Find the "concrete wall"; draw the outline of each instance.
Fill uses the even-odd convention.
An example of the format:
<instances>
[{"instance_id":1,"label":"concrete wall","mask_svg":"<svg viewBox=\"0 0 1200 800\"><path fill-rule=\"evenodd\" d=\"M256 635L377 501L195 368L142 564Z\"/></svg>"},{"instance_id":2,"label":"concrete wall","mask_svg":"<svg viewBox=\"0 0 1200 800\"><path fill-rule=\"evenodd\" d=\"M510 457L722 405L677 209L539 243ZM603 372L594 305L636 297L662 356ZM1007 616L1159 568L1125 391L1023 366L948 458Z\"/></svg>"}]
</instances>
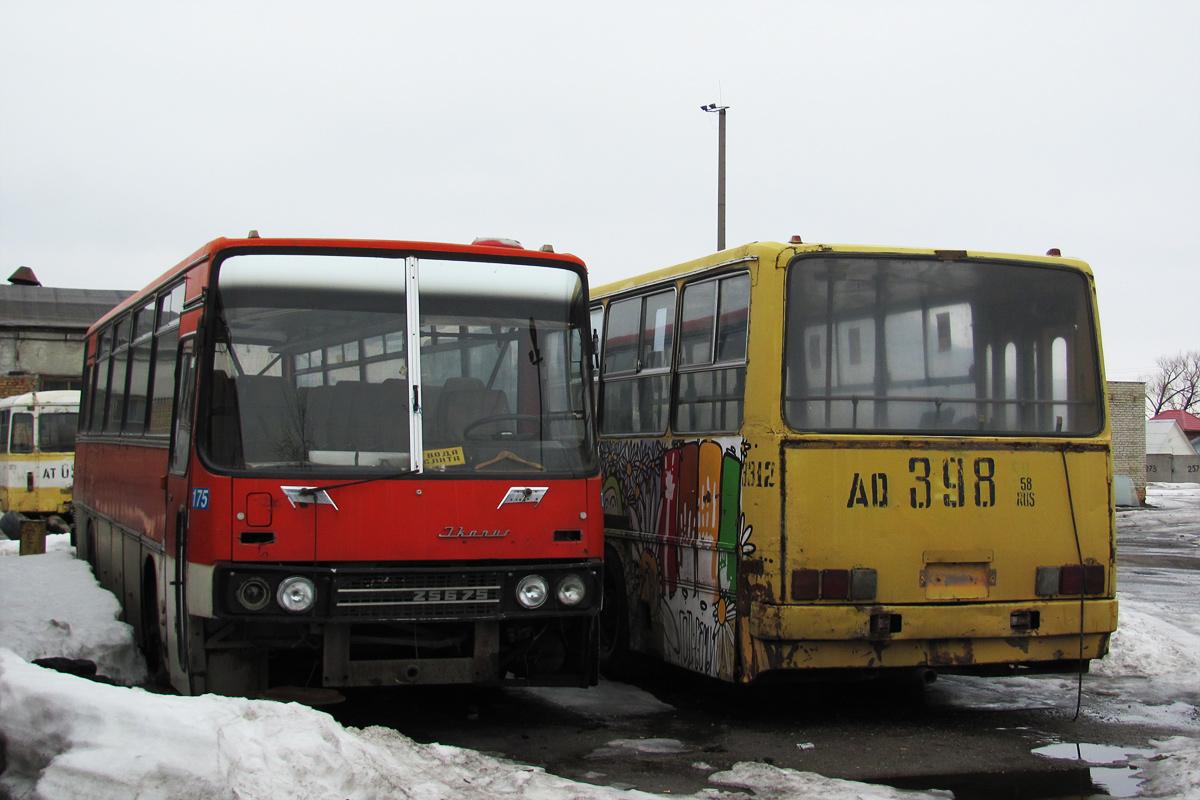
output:
<instances>
[{"instance_id":1,"label":"concrete wall","mask_svg":"<svg viewBox=\"0 0 1200 800\"><path fill-rule=\"evenodd\" d=\"M1109 410L1112 423L1112 437L1115 475L1129 478L1133 483L1134 490L1139 504L1145 503L1148 470L1146 456L1146 407L1144 382L1109 381L1107 385L1109 400ZM1166 480L1153 476L1150 480Z\"/></svg>"},{"instance_id":2,"label":"concrete wall","mask_svg":"<svg viewBox=\"0 0 1200 800\"><path fill-rule=\"evenodd\" d=\"M59 331L5 329L0 332L0 397L8 396L45 388L45 384L40 380L41 376L78 379L81 375L84 347L84 334Z\"/></svg>"},{"instance_id":3,"label":"concrete wall","mask_svg":"<svg viewBox=\"0 0 1200 800\"><path fill-rule=\"evenodd\" d=\"M1200 483L1200 454L1190 455L1152 454L1146 456L1146 480L1153 482Z\"/></svg>"}]
</instances>

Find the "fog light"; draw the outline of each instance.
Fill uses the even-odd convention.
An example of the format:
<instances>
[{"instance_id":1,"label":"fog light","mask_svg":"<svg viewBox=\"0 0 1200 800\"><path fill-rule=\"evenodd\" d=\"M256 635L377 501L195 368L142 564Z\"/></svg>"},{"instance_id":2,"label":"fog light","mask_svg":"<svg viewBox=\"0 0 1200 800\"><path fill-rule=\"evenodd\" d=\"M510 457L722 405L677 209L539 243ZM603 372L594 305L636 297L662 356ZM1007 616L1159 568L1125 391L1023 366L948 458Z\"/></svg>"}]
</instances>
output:
<instances>
[{"instance_id":1,"label":"fog light","mask_svg":"<svg viewBox=\"0 0 1200 800\"><path fill-rule=\"evenodd\" d=\"M568 606L575 606L583 601L587 592L585 583L578 575L571 573L560 580L557 587L556 594L558 601L562 604Z\"/></svg>"},{"instance_id":2,"label":"fog light","mask_svg":"<svg viewBox=\"0 0 1200 800\"><path fill-rule=\"evenodd\" d=\"M516 597L519 603L526 608L535 609L543 605L548 597L548 586L546 581L541 575L526 575L519 583L516 590Z\"/></svg>"},{"instance_id":3,"label":"fog light","mask_svg":"<svg viewBox=\"0 0 1200 800\"><path fill-rule=\"evenodd\" d=\"M305 576L291 576L281 582L276 593L276 598L280 606L289 612L298 613L305 612L311 609L315 602L316 592L313 582Z\"/></svg>"},{"instance_id":4,"label":"fog light","mask_svg":"<svg viewBox=\"0 0 1200 800\"><path fill-rule=\"evenodd\" d=\"M261 577L253 577L241 583L236 592L236 597L239 603L246 609L250 611L258 611L265 607L270 601L271 593L269 585Z\"/></svg>"}]
</instances>

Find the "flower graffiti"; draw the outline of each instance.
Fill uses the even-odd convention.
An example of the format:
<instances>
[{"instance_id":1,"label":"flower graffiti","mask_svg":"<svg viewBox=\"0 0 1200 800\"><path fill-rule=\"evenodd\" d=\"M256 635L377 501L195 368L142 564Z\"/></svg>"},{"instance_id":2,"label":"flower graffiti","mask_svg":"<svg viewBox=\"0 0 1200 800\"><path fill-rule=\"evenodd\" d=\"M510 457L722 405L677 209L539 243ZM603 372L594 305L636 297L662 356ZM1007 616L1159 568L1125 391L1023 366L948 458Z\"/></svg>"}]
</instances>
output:
<instances>
[{"instance_id":1,"label":"flower graffiti","mask_svg":"<svg viewBox=\"0 0 1200 800\"><path fill-rule=\"evenodd\" d=\"M633 617L646 628L636 639L668 661L706 674L731 679L736 666L737 574L739 557L754 550L741 508L741 469L745 448L740 436L722 439L680 440L667 445L657 441L607 441L601 446L605 478L604 505L612 540L620 543L626 570L632 572L630 603L643 611Z\"/></svg>"}]
</instances>

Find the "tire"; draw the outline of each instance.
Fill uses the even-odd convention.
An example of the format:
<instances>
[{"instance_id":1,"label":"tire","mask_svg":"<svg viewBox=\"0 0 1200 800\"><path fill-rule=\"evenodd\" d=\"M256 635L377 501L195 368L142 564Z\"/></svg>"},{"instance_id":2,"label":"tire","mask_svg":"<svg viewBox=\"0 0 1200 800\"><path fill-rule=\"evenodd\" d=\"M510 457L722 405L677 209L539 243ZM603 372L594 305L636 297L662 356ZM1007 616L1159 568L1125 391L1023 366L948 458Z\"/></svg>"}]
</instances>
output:
<instances>
[{"instance_id":1,"label":"tire","mask_svg":"<svg viewBox=\"0 0 1200 800\"><path fill-rule=\"evenodd\" d=\"M94 522L89 518L86 526L84 559L91 567L94 575L98 581L99 577L97 570L96 537Z\"/></svg>"},{"instance_id":2,"label":"tire","mask_svg":"<svg viewBox=\"0 0 1200 800\"><path fill-rule=\"evenodd\" d=\"M149 683L157 685L165 685L170 681L166 665L165 651L159 625L157 582L155 572L151 565L147 565L144 574L142 586L140 608L141 636L141 648L145 657L149 676Z\"/></svg>"},{"instance_id":3,"label":"tire","mask_svg":"<svg viewBox=\"0 0 1200 800\"><path fill-rule=\"evenodd\" d=\"M620 559L613 548L606 546L605 553L602 608L599 617L599 659L602 673L611 678L619 678L628 674L631 664L629 637L628 602L626 596L626 584Z\"/></svg>"}]
</instances>

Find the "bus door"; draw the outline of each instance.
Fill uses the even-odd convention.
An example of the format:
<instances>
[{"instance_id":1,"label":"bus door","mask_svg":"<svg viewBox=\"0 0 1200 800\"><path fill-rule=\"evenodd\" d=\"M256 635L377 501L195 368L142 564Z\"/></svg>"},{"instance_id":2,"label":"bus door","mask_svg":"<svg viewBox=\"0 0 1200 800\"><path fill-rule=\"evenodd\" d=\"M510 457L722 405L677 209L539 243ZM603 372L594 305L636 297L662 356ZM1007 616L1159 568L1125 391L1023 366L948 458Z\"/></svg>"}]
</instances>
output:
<instances>
[{"instance_id":1,"label":"bus door","mask_svg":"<svg viewBox=\"0 0 1200 800\"><path fill-rule=\"evenodd\" d=\"M194 337L181 341L176 367L175 411L168 473L166 477L165 551L167 566L159 582L167 608L167 627L164 641L176 643L173 648L168 645L168 656L172 672L183 669L187 662L187 602L186 598L188 517L190 508L198 502L206 502L206 497L192 497L189 466L191 458L195 402L195 358Z\"/></svg>"}]
</instances>

